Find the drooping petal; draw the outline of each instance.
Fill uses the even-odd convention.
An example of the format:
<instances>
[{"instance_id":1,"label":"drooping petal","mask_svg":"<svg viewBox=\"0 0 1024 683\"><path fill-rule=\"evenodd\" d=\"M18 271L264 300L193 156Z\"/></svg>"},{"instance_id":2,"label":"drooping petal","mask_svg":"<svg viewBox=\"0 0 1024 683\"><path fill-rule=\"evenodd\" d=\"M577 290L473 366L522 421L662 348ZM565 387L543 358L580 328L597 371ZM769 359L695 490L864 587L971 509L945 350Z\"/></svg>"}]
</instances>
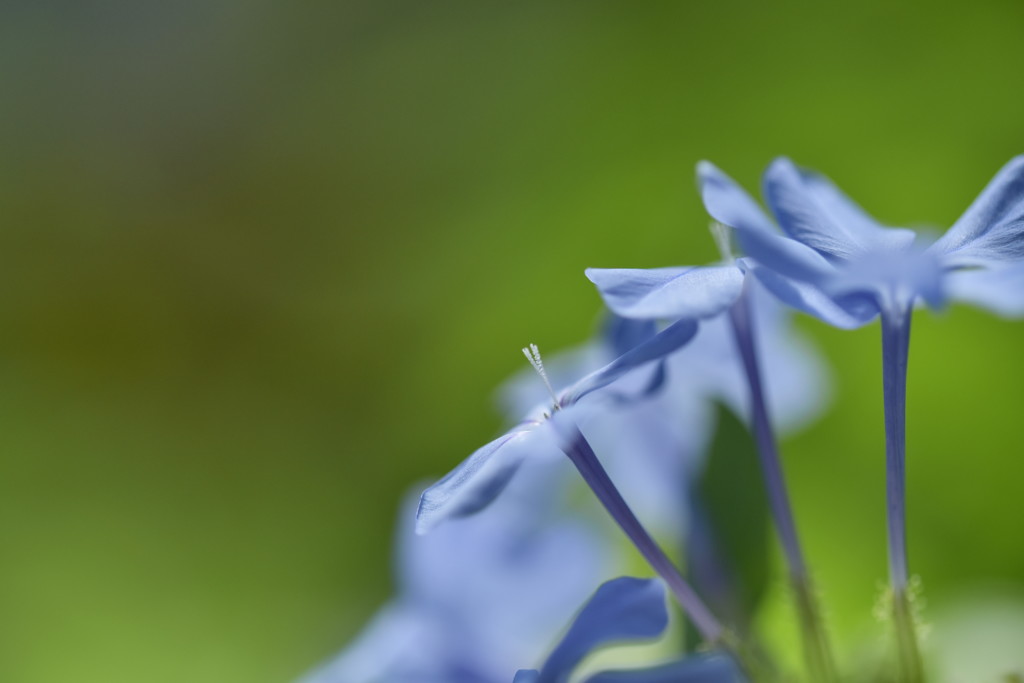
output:
<instances>
[{"instance_id":1,"label":"drooping petal","mask_svg":"<svg viewBox=\"0 0 1024 683\"><path fill-rule=\"evenodd\" d=\"M1008 318L1024 317L1024 265L1015 265L1001 268L960 270L950 273L947 278L948 291L952 299L972 304Z\"/></svg>"},{"instance_id":2,"label":"drooping petal","mask_svg":"<svg viewBox=\"0 0 1024 683\"><path fill-rule=\"evenodd\" d=\"M548 658L541 670L537 683L565 683L578 663L595 648L612 642L650 639L659 636L667 626L668 618L663 584L658 580L621 577L602 584L574 620L566 635Z\"/></svg>"},{"instance_id":3,"label":"drooping petal","mask_svg":"<svg viewBox=\"0 0 1024 683\"><path fill-rule=\"evenodd\" d=\"M993 262L1005 262L1024 258L1024 154L1009 161L995 176L956 223L933 245L933 249L945 255L949 266L978 265Z\"/></svg>"},{"instance_id":4,"label":"drooping petal","mask_svg":"<svg viewBox=\"0 0 1024 683\"><path fill-rule=\"evenodd\" d=\"M878 315L878 308L871 297L863 296L841 297L837 299L827 295L819 288L813 285L784 277L772 268L755 265L749 269L767 289L785 304L841 329L851 329L862 326Z\"/></svg>"},{"instance_id":5,"label":"drooping petal","mask_svg":"<svg viewBox=\"0 0 1024 683\"><path fill-rule=\"evenodd\" d=\"M789 277L809 282L817 282L828 276L833 270L828 261L820 254L808 246L780 234L771 220L750 195L710 162L703 161L698 164L697 171L702 198L707 211L716 221L734 229L739 243L745 253L760 263Z\"/></svg>"},{"instance_id":6,"label":"drooping petal","mask_svg":"<svg viewBox=\"0 0 1024 683\"><path fill-rule=\"evenodd\" d=\"M492 502L508 484L525 458L534 453L549 452L557 448L551 438L547 426L542 422L526 422L477 450L447 475L423 492L417 513L417 533L425 533L445 519L464 516L477 512Z\"/></svg>"},{"instance_id":7,"label":"drooping petal","mask_svg":"<svg viewBox=\"0 0 1024 683\"><path fill-rule=\"evenodd\" d=\"M717 221L727 226L746 231L776 232L774 224L753 198L728 176L709 161L700 161L697 166L697 173L699 188L707 212Z\"/></svg>"},{"instance_id":8,"label":"drooping petal","mask_svg":"<svg viewBox=\"0 0 1024 683\"><path fill-rule=\"evenodd\" d=\"M705 267L679 267L648 269L586 269L586 275L595 284L608 307L618 315L631 318L648 319L702 318L716 315L732 304L739 295L742 285L742 274L734 265Z\"/></svg>"},{"instance_id":9,"label":"drooping petal","mask_svg":"<svg viewBox=\"0 0 1024 683\"><path fill-rule=\"evenodd\" d=\"M827 282L835 273L835 267L819 253L810 247L794 239L778 233L759 230L747 230L737 227L736 231L737 239L745 254L752 260L759 264L775 271L782 276L799 281L818 285Z\"/></svg>"},{"instance_id":10,"label":"drooping petal","mask_svg":"<svg viewBox=\"0 0 1024 683\"><path fill-rule=\"evenodd\" d=\"M653 361L658 360L687 344L696 334L698 326L694 320L684 319L674 323L651 338L630 350L602 368L585 377L564 393L560 401L564 405L572 405L588 394L608 385L633 370Z\"/></svg>"},{"instance_id":11,"label":"drooping petal","mask_svg":"<svg viewBox=\"0 0 1024 683\"><path fill-rule=\"evenodd\" d=\"M788 235L812 248L834 261L843 261L868 252L904 249L915 241L914 231L882 227L824 177L798 168L787 158L778 158L767 168L764 178L764 191L766 199L782 228Z\"/></svg>"},{"instance_id":12,"label":"drooping petal","mask_svg":"<svg viewBox=\"0 0 1024 683\"><path fill-rule=\"evenodd\" d=\"M653 337L657 332L656 323L652 320L636 320L614 315L609 315L603 325L602 340L609 349L614 357L619 356Z\"/></svg>"},{"instance_id":13,"label":"drooping petal","mask_svg":"<svg viewBox=\"0 0 1024 683\"><path fill-rule=\"evenodd\" d=\"M710 654L690 657L686 659L647 669L602 672L586 679L584 683L744 683L746 679L732 658L723 654Z\"/></svg>"}]
</instances>

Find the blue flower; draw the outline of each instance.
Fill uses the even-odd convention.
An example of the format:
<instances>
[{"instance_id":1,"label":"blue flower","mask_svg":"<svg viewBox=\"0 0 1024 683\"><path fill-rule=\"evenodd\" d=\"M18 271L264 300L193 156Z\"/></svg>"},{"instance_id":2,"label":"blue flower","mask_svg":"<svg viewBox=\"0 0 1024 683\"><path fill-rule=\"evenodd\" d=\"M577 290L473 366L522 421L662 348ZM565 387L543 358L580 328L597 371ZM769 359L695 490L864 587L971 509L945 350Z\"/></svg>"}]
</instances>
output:
<instances>
[{"instance_id":1,"label":"blue flower","mask_svg":"<svg viewBox=\"0 0 1024 683\"><path fill-rule=\"evenodd\" d=\"M504 683L522 662L539 659L562 630L565 616L587 597L588 587L618 573L618 560L610 541L590 525L552 508L536 495L527 475L510 484L510 491L485 514L455 521L424 537L413 532L415 497L402 506L396 548L397 597L382 609L364 631L342 654L305 678L301 683Z\"/></svg>"},{"instance_id":2,"label":"blue flower","mask_svg":"<svg viewBox=\"0 0 1024 683\"><path fill-rule=\"evenodd\" d=\"M764 175L764 195L782 230L781 235L753 200L714 166L704 161L699 167L704 202L711 216L734 229L747 255L756 262L767 286L782 299L799 308L806 308L795 291L787 291L786 281L817 287L852 318L849 322L865 323L878 314L900 315L920 298L932 307L941 307L949 298L960 299L1006 314L1024 308L1024 289L1007 292L1006 283L1013 275L990 276L987 271L1002 271L1024 262L1024 156L1018 156L1005 165L956 223L933 243L911 230L881 226L823 176L798 168L785 157L772 163Z\"/></svg>"},{"instance_id":3,"label":"blue flower","mask_svg":"<svg viewBox=\"0 0 1024 683\"><path fill-rule=\"evenodd\" d=\"M660 581L621 577L602 584L575 618L561 642L553 650L539 670L519 670L512 683L566 683L585 656L598 647L612 643L655 639L663 633L668 623L664 589ZM731 657L720 654L708 654L675 661L655 668L601 672L584 679L586 683L683 683L688 681L710 683L741 683L744 679Z\"/></svg>"},{"instance_id":4,"label":"blue flower","mask_svg":"<svg viewBox=\"0 0 1024 683\"><path fill-rule=\"evenodd\" d=\"M879 315L881 319L886 453L887 511L890 580L893 594L893 613L901 658L901 677L912 681L921 679L921 665L908 595L909 576L905 522L905 425L906 379L912 311L919 299L935 309L951 298L967 301L1007 316L1024 313L1024 195L1024 156L1018 156L1005 165L954 225L937 240L931 243L911 230L881 226L824 177L798 168L787 159L778 159L769 166L764 177L764 194L784 234L779 234L754 201L712 165L705 162L698 167L705 204L712 217L733 229L748 256L757 264L753 270L776 295L796 307L808 310L795 281L822 292L855 321L865 322Z\"/></svg>"},{"instance_id":5,"label":"blue flower","mask_svg":"<svg viewBox=\"0 0 1024 683\"><path fill-rule=\"evenodd\" d=\"M685 490L700 474L715 427L715 403L725 403L736 415L749 415L749 389L735 350L727 315L702 321L695 339L665 358L666 381L661 391L643 401L625 402L579 423L626 499L633 502L634 510L655 532L683 539L690 509ZM828 402L828 371L818 351L791 326L789 311L757 284L752 287L752 309L763 353L772 360L765 368L766 399L774 421L783 432L795 429L822 412ZM628 319L611 314L597 338L575 349L545 358L546 370L556 384L598 368L654 332L654 321ZM500 397L506 413L519 416L543 399L543 389L533 372L525 371L501 388Z\"/></svg>"},{"instance_id":6,"label":"blue flower","mask_svg":"<svg viewBox=\"0 0 1024 683\"><path fill-rule=\"evenodd\" d=\"M682 320L652 336L566 389L532 410L525 419L506 433L477 450L451 472L423 493L417 515L417 529L423 534L446 519L474 514L488 505L498 496L526 460L557 457L566 450L566 434L575 432L577 420L614 412L619 395L611 391L600 391L638 368L660 360L692 339L697 330L697 323L687 320ZM639 391L638 397L650 395L660 386L661 373L656 369L650 383ZM532 361L541 369L539 357Z\"/></svg>"},{"instance_id":7,"label":"blue flower","mask_svg":"<svg viewBox=\"0 0 1024 683\"><path fill-rule=\"evenodd\" d=\"M552 402L538 407L529 418L506 434L478 450L446 476L423 493L417 515L419 532L425 532L445 519L473 514L487 506L504 490L524 461L559 451L569 459L598 500L655 571L663 578L704 639L711 643L718 642L725 630L634 513L620 493L577 424L581 418L603 413L608 407L597 400L599 391L633 371L663 358L691 340L697 331L697 323L684 318L637 345L557 396L551 387L536 347L523 350L549 388ZM649 396L663 385L664 374L659 366L637 396L625 396L610 389L602 393L612 406ZM582 401L593 394L595 399Z\"/></svg>"},{"instance_id":8,"label":"blue flower","mask_svg":"<svg viewBox=\"0 0 1024 683\"><path fill-rule=\"evenodd\" d=\"M779 536L803 625L802 632L810 638L804 645L809 668L816 679L827 683L835 679L834 669L821 622L814 591L798 536L769 412L762 370L761 334L757 330L755 297L759 286L752 274L753 264L743 259L733 261L725 228L715 231L726 263L704 267L676 267L649 269L588 269L585 274L596 285L608 307L618 315L640 319L687 317L701 319L724 319L731 338L722 346L732 358L725 363L742 369L744 379L743 402L749 409L751 427L755 438L773 520ZM816 283L778 276L773 283L778 288L784 288L801 309L843 327L859 325L866 312L854 305L836 301ZM732 191L724 203L727 209L752 218L761 230L772 232L771 223L744 193ZM736 188L730 179L719 173L711 190ZM705 189L708 165L699 167Z\"/></svg>"}]
</instances>

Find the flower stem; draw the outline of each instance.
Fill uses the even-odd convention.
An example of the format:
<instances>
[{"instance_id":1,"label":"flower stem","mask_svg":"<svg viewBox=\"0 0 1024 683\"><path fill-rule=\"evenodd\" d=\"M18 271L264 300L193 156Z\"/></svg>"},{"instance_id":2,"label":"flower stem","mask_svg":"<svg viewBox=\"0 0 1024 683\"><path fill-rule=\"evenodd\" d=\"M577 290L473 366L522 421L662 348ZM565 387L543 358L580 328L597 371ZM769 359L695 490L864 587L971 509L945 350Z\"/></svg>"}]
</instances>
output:
<instances>
[{"instance_id":1,"label":"flower stem","mask_svg":"<svg viewBox=\"0 0 1024 683\"><path fill-rule=\"evenodd\" d=\"M704 639L710 643L719 642L724 634L723 627L660 547L649 534L626 503L598 459L589 443L578 429L574 428L570 438L566 439L563 449L604 507L656 572L665 582Z\"/></svg>"},{"instance_id":2,"label":"flower stem","mask_svg":"<svg viewBox=\"0 0 1024 683\"><path fill-rule=\"evenodd\" d=\"M562 449L576 467L587 484L611 516L654 570L666 583L679 604L708 646L720 646L732 655L751 681L773 681L776 677L772 667L752 648L740 640L732 630L724 628L670 559L642 525L623 498L582 433L573 425L571 429L564 429Z\"/></svg>"},{"instance_id":3,"label":"flower stem","mask_svg":"<svg viewBox=\"0 0 1024 683\"><path fill-rule=\"evenodd\" d=\"M884 410L886 438L886 465L887 483L886 490L890 581L892 592L892 605L902 679L908 683L918 683L924 679L913 613L908 593L909 577L906 540L905 485L905 421L906 387L911 320L911 306L884 308L881 317Z\"/></svg>"},{"instance_id":4,"label":"flower stem","mask_svg":"<svg viewBox=\"0 0 1024 683\"><path fill-rule=\"evenodd\" d=\"M769 506L782 546L793 591L802 634L805 663L813 680L822 683L832 683L838 680L834 660L818 602L799 540L775 438L768 413L758 358L749 299L749 288L745 284L743 293L729 310L731 324L750 390L751 421L767 492Z\"/></svg>"}]
</instances>

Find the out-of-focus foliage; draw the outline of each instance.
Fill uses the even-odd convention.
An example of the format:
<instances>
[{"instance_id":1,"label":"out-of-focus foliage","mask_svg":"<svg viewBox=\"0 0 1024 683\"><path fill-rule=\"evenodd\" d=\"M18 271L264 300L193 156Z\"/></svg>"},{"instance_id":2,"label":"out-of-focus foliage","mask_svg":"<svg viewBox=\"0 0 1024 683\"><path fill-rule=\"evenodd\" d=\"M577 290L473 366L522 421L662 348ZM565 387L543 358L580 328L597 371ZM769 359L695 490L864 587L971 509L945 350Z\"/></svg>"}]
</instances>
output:
<instances>
[{"instance_id":1,"label":"out-of-focus foliage","mask_svg":"<svg viewBox=\"0 0 1024 683\"><path fill-rule=\"evenodd\" d=\"M1004 0L945 7L930 3L423 3L390 0L341 3L121 2L5 3L0 12L0 568L0 680L267 682L289 679L338 650L391 591L388 568L395 503L410 482L443 473L495 433L499 417L484 396L523 361L517 349L531 340L552 351L588 337L601 303L582 273L587 266L649 266L707 262L715 255L691 175L697 159L711 158L751 188L768 159L781 152L828 175L888 224L948 226L1006 159L1024 150L1024 93L1019 86L1024 6ZM958 308L915 320L907 420L910 554L937 617L965 591L1024 593L1024 558L1018 509L1024 326ZM836 367L836 401L829 416L783 446L798 519L839 643L882 633L869 611L885 572L881 395L877 328L844 334L805 320ZM784 591L774 584L761 621L778 640L792 639Z\"/></svg>"}]
</instances>

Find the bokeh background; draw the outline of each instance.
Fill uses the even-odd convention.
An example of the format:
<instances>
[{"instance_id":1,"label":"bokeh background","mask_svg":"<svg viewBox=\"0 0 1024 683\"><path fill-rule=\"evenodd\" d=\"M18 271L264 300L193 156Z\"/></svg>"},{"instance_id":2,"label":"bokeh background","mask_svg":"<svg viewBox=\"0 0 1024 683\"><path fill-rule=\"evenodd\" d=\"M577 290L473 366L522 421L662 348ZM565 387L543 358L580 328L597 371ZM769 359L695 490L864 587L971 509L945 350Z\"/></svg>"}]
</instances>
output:
<instances>
[{"instance_id":1,"label":"bokeh background","mask_svg":"<svg viewBox=\"0 0 1024 683\"><path fill-rule=\"evenodd\" d=\"M823 171L889 224L948 226L1003 163L1024 150L1024 4L1011 0L952 3L421 2L390 0L324 3L248 0L14 2L0 9L0 681L285 682L339 649L390 592L390 539L400 496L415 482L441 474L495 432L492 387L524 364L518 349L531 340L552 351L584 340L593 328L601 303L581 272L587 266L648 266L706 262L716 257L691 177L696 160L710 158L753 190L763 165L780 153ZM909 399L911 563L925 579L930 615L981 592L1005 608L1024 591L1021 497L1024 325L957 308L915 317ZM840 332L803 320L835 367L835 400L827 417L784 445L799 521L838 636L854 640L879 629L870 612L885 574L878 330ZM767 608L767 627L786 610Z\"/></svg>"}]
</instances>

